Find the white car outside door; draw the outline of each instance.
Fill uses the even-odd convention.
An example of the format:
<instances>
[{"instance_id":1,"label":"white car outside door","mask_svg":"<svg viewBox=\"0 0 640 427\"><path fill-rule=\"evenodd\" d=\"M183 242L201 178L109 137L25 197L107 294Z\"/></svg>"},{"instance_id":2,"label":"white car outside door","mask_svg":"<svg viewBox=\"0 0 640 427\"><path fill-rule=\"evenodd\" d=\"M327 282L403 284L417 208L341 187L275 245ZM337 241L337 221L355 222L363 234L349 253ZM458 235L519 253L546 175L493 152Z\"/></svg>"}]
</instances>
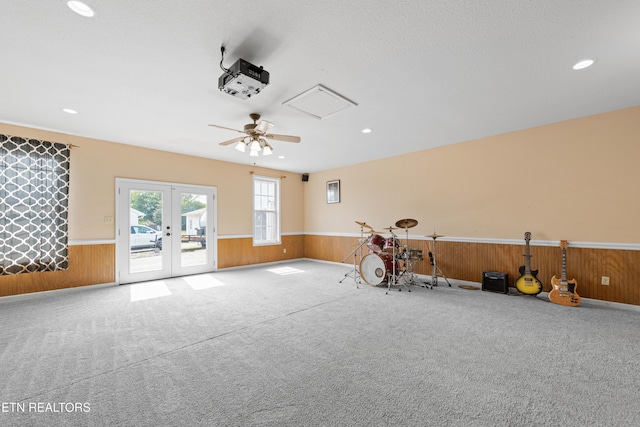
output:
<instances>
[{"instance_id":1,"label":"white car outside door","mask_svg":"<svg viewBox=\"0 0 640 427\"><path fill-rule=\"evenodd\" d=\"M138 248L151 248L156 246L156 242L159 237L161 237L161 233L158 231L146 226L140 225L132 225L130 228L130 245L131 249Z\"/></svg>"}]
</instances>

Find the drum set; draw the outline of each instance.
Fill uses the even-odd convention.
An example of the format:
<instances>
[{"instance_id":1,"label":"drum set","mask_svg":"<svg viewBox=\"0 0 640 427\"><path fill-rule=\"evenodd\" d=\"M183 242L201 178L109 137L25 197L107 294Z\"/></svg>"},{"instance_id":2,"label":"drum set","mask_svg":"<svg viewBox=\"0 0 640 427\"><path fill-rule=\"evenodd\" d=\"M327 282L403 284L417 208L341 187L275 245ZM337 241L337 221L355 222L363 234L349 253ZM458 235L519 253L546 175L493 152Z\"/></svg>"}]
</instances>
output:
<instances>
[{"instance_id":1,"label":"drum set","mask_svg":"<svg viewBox=\"0 0 640 427\"><path fill-rule=\"evenodd\" d=\"M390 233L390 237L383 237L380 232L376 231L364 222L355 221L360 227L360 243L342 262L353 256L354 267L340 282L352 275L356 284L360 283L360 278L369 285L377 286L385 282L387 283L387 293L392 285L401 285L409 291L408 284L415 285L414 263L424 260L422 249L409 248L408 230L419 223L414 219L401 219L395 223L395 227L382 228ZM403 245L398 235L393 230L404 229L405 233L405 244ZM365 245L368 251L367 255L362 256ZM364 233L369 234L366 238Z\"/></svg>"}]
</instances>

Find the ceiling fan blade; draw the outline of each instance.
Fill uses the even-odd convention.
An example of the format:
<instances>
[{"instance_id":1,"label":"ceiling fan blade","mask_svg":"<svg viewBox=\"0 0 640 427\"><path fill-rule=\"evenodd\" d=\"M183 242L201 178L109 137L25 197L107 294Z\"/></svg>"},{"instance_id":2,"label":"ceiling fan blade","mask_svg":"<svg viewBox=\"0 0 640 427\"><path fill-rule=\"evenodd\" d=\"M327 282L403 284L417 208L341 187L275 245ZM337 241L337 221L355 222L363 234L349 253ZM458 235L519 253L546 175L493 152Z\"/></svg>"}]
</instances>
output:
<instances>
[{"instance_id":1,"label":"ceiling fan blade","mask_svg":"<svg viewBox=\"0 0 640 427\"><path fill-rule=\"evenodd\" d=\"M242 140L247 137L242 136L244 137L239 137L226 141L219 143L219 145L223 146L230 145L236 142L242 141Z\"/></svg>"},{"instance_id":2,"label":"ceiling fan blade","mask_svg":"<svg viewBox=\"0 0 640 427\"><path fill-rule=\"evenodd\" d=\"M227 130L235 131L236 132L245 133L244 131L230 128L213 124L209 124L209 126L215 127Z\"/></svg>"},{"instance_id":3,"label":"ceiling fan blade","mask_svg":"<svg viewBox=\"0 0 640 427\"><path fill-rule=\"evenodd\" d=\"M298 143L302 140L299 136L284 135L274 134L265 134L264 137L275 140L287 142Z\"/></svg>"},{"instance_id":4,"label":"ceiling fan blade","mask_svg":"<svg viewBox=\"0 0 640 427\"><path fill-rule=\"evenodd\" d=\"M265 120L262 120L255 126L254 131L257 133L262 134L266 134L274 125L274 124Z\"/></svg>"}]
</instances>

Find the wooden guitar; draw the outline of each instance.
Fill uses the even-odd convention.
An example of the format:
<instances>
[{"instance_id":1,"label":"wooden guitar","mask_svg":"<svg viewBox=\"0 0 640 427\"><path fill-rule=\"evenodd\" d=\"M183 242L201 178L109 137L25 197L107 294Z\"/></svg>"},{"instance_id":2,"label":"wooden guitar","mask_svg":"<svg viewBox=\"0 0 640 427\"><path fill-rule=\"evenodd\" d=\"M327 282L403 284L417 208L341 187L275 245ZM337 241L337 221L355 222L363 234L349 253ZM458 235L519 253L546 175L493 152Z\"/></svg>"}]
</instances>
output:
<instances>
[{"instance_id":1,"label":"wooden guitar","mask_svg":"<svg viewBox=\"0 0 640 427\"><path fill-rule=\"evenodd\" d=\"M566 249L569 243L565 240L561 240L560 245L562 249L562 265L561 278L559 279L554 275L551 280L552 289L549 294L549 300L557 304L568 306L576 306L580 305L581 300L579 296L576 292L577 283L575 279L567 280L566 271Z\"/></svg>"},{"instance_id":2,"label":"wooden guitar","mask_svg":"<svg viewBox=\"0 0 640 427\"><path fill-rule=\"evenodd\" d=\"M530 257L531 259L529 243L531 236L531 232L525 232L525 243L526 247L525 252L525 265L519 267L520 277L516 280L515 285L518 291L524 294L531 295L538 295L542 290L542 284L536 277L538 273L538 270L531 270L530 265Z\"/></svg>"}]
</instances>

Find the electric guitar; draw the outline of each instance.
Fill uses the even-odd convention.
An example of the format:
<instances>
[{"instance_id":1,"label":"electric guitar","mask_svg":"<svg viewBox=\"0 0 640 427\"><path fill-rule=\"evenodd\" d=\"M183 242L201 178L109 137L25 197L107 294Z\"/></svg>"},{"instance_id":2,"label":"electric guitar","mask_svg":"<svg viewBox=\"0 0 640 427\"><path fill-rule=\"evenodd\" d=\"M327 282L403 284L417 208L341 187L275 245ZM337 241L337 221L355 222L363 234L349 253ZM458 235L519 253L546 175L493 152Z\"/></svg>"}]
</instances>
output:
<instances>
[{"instance_id":1,"label":"electric guitar","mask_svg":"<svg viewBox=\"0 0 640 427\"><path fill-rule=\"evenodd\" d=\"M575 279L567 280L566 271L566 249L569 243L565 240L561 240L560 245L562 249L562 266L561 279L557 279L555 275L551 278L552 289L549 294L549 300L557 304L568 306L576 306L580 305L581 300L579 296L576 292L577 283Z\"/></svg>"},{"instance_id":2,"label":"electric guitar","mask_svg":"<svg viewBox=\"0 0 640 427\"><path fill-rule=\"evenodd\" d=\"M519 267L520 277L516 280L515 285L518 291L524 294L531 295L538 295L542 290L542 284L536 277L538 273L538 270L531 270L530 265L530 257L531 259L529 243L531 236L531 232L525 232L525 242L526 246L525 253L525 265Z\"/></svg>"}]
</instances>

